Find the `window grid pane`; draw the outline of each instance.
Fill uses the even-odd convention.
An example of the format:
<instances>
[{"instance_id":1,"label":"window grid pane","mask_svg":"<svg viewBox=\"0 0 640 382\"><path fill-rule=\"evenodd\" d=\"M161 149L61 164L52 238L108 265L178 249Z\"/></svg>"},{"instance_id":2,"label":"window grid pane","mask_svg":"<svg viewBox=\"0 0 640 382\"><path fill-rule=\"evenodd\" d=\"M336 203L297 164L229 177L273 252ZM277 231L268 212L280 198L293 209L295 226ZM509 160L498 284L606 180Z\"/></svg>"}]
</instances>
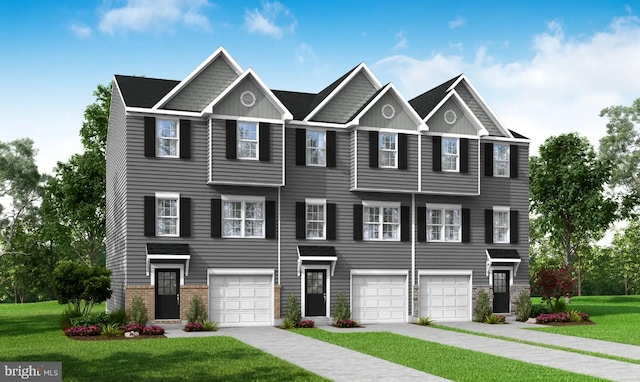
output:
<instances>
[{"instance_id":1,"label":"window grid pane","mask_svg":"<svg viewBox=\"0 0 640 382\"><path fill-rule=\"evenodd\" d=\"M494 225L493 229L494 243L509 243L509 211L494 211Z\"/></svg>"},{"instance_id":2,"label":"window grid pane","mask_svg":"<svg viewBox=\"0 0 640 382\"><path fill-rule=\"evenodd\" d=\"M325 166L325 133L318 131L313 131L307 130L306 147L306 160L308 165L312 165Z\"/></svg>"},{"instance_id":3,"label":"window grid pane","mask_svg":"<svg viewBox=\"0 0 640 382\"><path fill-rule=\"evenodd\" d=\"M306 216L307 238L320 239L324 238L325 216L324 212L325 206L324 204L307 204L307 212Z\"/></svg>"},{"instance_id":4,"label":"window grid pane","mask_svg":"<svg viewBox=\"0 0 640 382\"><path fill-rule=\"evenodd\" d=\"M458 148L458 139L450 138L442 138L442 171L458 171L458 159L459 155Z\"/></svg>"},{"instance_id":5,"label":"window grid pane","mask_svg":"<svg viewBox=\"0 0 640 382\"><path fill-rule=\"evenodd\" d=\"M494 176L508 176L509 166L509 146L505 145L500 145L494 144L494 153L493 172Z\"/></svg>"},{"instance_id":6,"label":"window grid pane","mask_svg":"<svg viewBox=\"0 0 640 382\"><path fill-rule=\"evenodd\" d=\"M156 227L157 235L159 236L178 235L178 199L157 199L157 206Z\"/></svg>"},{"instance_id":7,"label":"window grid pane","mask_svg":"<svg viewBox=\"0 0 640 382\"><path fill-rule=\"evenodd\" d=\"M398 135L394 133L379 133L379 166L384 167L396 167L397 149L396 140Z\"/></svg>"},{"instance_id":8,"label":"window grid pane","mask_svg":"<svg viewBox=\"0 0 640 382\"><path fill-rule=\"evenodd\" d=\"M237 127L237 157L240 159L257 159L258 155L257 151L258 145L258 123L238 122Z\"/></svg>"},{"instance_id":9,"label":"window grid pane","mask_svg":"<svg viewBox=\"0 0 640 382\"><path fill-rule=\"evenodd\" d=\"M174 120L164 120L158 119L156 123L156 156L161 157L165 156L174 157L178 156L178 123Z\"/></svg>"},{"instance_id":10,"label":"window grid pane","mask_svg":"<svg viewBox=\"0 0 640 382\"><path fill-rule=\"evenodd\" d=\"M443 208L441 209L428 209L427 216L427 241L460 242L461 236L461 213L459 209L449 209Z\"/></svg>"},{"instance_id":11,"label":"window grid pane","mask_svg":"<svg viewBox=\"0 0 640 382\"><path fill-rule=\"evenodd\" d=\"M400 224L400 209L397 207L384 207L364 207L364 219L363 233L364 239L377 240L399 240Z\"/></svg>"}]
</instances>

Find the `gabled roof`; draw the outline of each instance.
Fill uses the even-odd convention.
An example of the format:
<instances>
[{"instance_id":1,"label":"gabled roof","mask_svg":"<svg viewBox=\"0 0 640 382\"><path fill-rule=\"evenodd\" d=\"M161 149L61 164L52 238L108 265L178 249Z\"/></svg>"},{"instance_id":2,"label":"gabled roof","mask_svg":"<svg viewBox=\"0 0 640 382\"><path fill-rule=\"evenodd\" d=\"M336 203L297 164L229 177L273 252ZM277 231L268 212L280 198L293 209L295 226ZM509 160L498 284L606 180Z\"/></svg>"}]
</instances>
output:
<instances>
[{"instance_id":1,"label":"gabled roof","mask_svg":"<svg viewBox=\"0 0 640 382\"><path fill-rule=\"evenodd\" d=\"M303 120L306 115L307 115L314 100L317 96L317 94L311 93L298 92L279 90L272 90L273 94L277 97L292 114L294 120Z\"/></svg>"},{"instance_id":2,"label":"gabled roof","mask_svg":"<svg viewBox=\"0 0 640 382\"><path fill-rule=\"evenodd\" d=\"M363 117L386 93L394 93L396 98L415 122L418 129L426 129L426 126L420 117L407 101L403 98L392 83L388 83L377 91L352 117L350 120L353 124L359 125L359 119Z\"/></svg>"},{"instance_id":3,"label":"gabled roof","mask_svg":"<svg viewBox=\"0 0 640 382\"><path fill-rule=\"evenodd\" d=\"M423 119L432 112L435 107L444 99L451 88L453 84L455 84L462 75L461 74L453 78L420 95L408 101L422 119Z\"/></svg>"},{"instance_id":4,"label":"gabled roof","mask_svg":"<svg viewBox=\"0 0 640 382\"><path fill-rule=\"evenodd\" d=\"M180 81L142 77L119 75L115 75L114 77L125 103L127 107L151 108L165 95L178 85Z\"/></svg>"},{"instance_id":5,"label":"gabled roof","mask_svg":"<svg viewBox=\"0 0 640 382\"><path fill-rule=\"evenodd\" d=\"M350 70L346 73L317 94L309 106L309 108L305 117L312 111L315 109L348 77L358 69L361 63Z\"/></svg>"}]
</instances>

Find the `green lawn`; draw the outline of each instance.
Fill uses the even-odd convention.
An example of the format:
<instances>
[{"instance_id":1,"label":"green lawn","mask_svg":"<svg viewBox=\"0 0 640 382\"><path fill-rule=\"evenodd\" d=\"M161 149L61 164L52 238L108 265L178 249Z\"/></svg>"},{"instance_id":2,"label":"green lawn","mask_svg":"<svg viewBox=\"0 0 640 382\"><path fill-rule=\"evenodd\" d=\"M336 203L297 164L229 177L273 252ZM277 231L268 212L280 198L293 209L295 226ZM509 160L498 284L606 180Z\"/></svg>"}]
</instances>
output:
<instances>
[{"instance_id":1,"label":"green lawn","mask_svg":"<svg viewBox=\"0 0 640 382\"><path fill-rule=\"evenodd\" d=\"M324 379L303 369L228 337L213 337L170 339L153 339L110 341L77 341L66 338L59 326L59 317L63 307L55 302L25 304L0 304L0 361L62 361L64 381L155 381L178 380L209 381L289 381L293 380L320 381Z\"/></svg>"},{"instance_id":2,"label":"green lawn","mask_svg":"<svg viewBox=\"0 0 640 382\"><path fill-rule=\"evenodd\" d=\"M640 296L582 296L572 298L569 309L582 311L589 314L591 319L596 325L533 328L529 330L535 330L567 335L610 341L640 346L640 332L637 328L640 321ZM539 303L540 298L531 298L534 303ZM598 350L596 349L584 349L588 350Z\"/></svg>"},{"instance_id":3,"label":"green lawn","mask_svg":"<svg viewBox=\"0 0 640 382\"><path fill-rule=\"evenodd\" d=\"M338 333L329 332L319 329L295 329L294 332L314 338L399 364L456 381L506 381L510 380L545 381L602 381L602 379L569 372L557 369L536 365L478 352L458 348L386 332Z\"/></svg>"}]
</instances>

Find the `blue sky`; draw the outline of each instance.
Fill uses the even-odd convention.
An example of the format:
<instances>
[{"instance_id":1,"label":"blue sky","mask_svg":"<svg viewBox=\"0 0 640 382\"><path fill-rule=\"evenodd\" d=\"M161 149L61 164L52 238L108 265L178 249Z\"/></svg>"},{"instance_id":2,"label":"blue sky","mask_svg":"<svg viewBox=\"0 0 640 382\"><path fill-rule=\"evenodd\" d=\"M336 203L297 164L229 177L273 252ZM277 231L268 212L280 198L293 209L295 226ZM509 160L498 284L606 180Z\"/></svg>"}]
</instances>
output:
<instances>
[{"instance_id":1,"label":"blue sky","mask_svg":"<svg viewBox=\"0 0 640 382\"><path fill-rule=\"evenodd\" d=\"M251 68L273 89L317 92L360 62L365 62L382 83L391 82L409 99L459 74L464 72L504 125L532 139L532 153L549 136L577 130L596 144L605 132L605 121L597 115L603 107L620 104L628 105L640 95L640 1L538 1L529 5L511 1L494 1L487 5L477 1L417 1L413 2L367 1L283 1L141 0L69 1L8 0L0 3L0 74L0 141L7 141L26 136L33 138L39 151L38 163L42 171L50 172L57 161L67 160L70 155L81 150L78 134L85 107L95 100L92 93L97 84L107 84L115 73L181 80L220 46L224 46L242 68Z\"/></svg>"}]
</instances>

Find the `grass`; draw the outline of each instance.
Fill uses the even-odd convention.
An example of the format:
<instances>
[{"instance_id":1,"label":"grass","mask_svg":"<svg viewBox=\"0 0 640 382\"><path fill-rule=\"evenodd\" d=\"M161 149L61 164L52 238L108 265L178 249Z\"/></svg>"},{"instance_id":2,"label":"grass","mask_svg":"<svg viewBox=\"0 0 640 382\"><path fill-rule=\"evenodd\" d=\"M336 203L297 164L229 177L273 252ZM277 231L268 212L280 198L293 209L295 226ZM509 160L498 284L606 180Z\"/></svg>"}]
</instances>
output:
<instances>
[{"instance_id":1,"label":"grass","mask_svg":"<svg viewBox=\"0 0 640 382\"><path fill-rule=\"evenodd\" d=\"M597 325L569 326L553 326L529 329L540 331L601 340L640 346L640 333L637 329L640 318L640 296L582 296L580 297L572 297L571 303L566 307L571 310L578 310L589 314L591 319ZM540 298L533 298L531 303L538 303Z\"/></svg>"},{"instance_id":2,"label":"grass","mask_svg":"<svg viewBox=\"0 0 640 382\"><path fill-rule=\"evenodd\" d=\"M412 338L386 332L338 333L329 332L319 329L295 329L294 332L350 349L445 378L457 381L491 381L522 380L525 375L527 381L546 381L551 380L574 381L602 381L603 379L565 371L501 357Z\"/></svg>"},{"instance_id":3,"label":"grass","mask_svg":"<svg viewBox=\"0 0 640 382\"><path fill-rule=\"evenodd\" d=\"M90 381L94 382L120 380L151 381L182 380L205 381L281 381L285 380L324 381L321 377L229 337L224 336L174 339L148 339L113 341L77 341L66 338L59 326L59 318L63 307L55 302L25 304L0 304L0 359L4 361L45 362L62 362L64 381Z\"/></svg>"}]
</instances>

